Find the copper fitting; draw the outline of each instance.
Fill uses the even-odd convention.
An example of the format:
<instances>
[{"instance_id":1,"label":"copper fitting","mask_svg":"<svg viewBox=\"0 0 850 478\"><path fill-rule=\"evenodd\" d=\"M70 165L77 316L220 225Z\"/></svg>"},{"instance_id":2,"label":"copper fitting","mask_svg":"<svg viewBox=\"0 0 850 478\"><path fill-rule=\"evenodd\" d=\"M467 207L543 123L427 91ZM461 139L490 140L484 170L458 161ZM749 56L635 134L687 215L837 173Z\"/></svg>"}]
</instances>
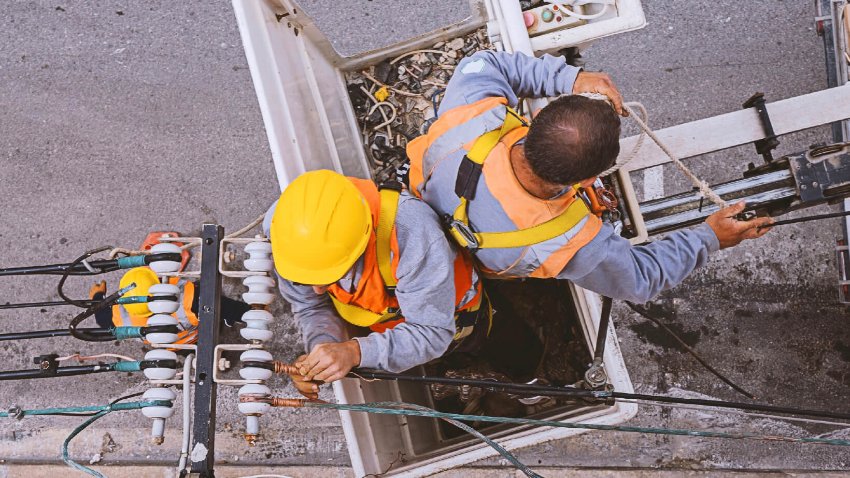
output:
<instances>
[{"instance_id":1,"label":"copper fitting","mask_svg":"<svg viewBox=\"0 0 850 478\"><path fill-rule=\"evenodd\" d=\"M271 403L272 397L267 395L253 394L245 394L239 396L239 403Z\"/></svg>"},{"instance_id":2,"label":"copper fitting","mask_svg":"<svg viewBox=\"0 0 850 478\"><path fill-rule=\"evenodd\" d=\"M269 308L267 305L261 304L250 304L250 309L253 310L269 310Z\"/></svg>"},{"instance_id":3,"label":"copper fitting","mask_svg":"<svg viewBox=\"0 0 850 478\"><path fill-rule=\"evenodd\" d=\"M271 397L271 407L290 407L299 408L303 407L308 400L307 399L295 398Z\"/></svg>"},{"instance_id":4,"label":"copper fitting","mask_svg":"<svg viewBox=\"0 0 850 478\"><path fill-rule=\"evenodd\" d=\"M273 361L274 369L275 374L300 375L298 368L294 365L289 364L278 361Z\"/></svg>"},{"instance_id":5,"label":"copper fitting","mask_svg":"<svg viewBox=\"0 0 850 478\"><path fill-rule=\"evenodd\" d=\"M244 439L245 439L248 446L251 447L255 446L256 443L258 439L258 435L252 434L246 434L248 433L244 434Z\"/></svg>"}]
</instances>

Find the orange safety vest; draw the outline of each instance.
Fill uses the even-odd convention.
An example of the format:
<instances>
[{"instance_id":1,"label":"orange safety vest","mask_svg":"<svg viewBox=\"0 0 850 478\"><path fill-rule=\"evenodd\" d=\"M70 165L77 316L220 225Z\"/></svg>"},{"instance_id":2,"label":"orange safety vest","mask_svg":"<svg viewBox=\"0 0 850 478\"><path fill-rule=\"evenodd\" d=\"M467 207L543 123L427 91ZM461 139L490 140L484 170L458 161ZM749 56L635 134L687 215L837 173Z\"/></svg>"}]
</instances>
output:
<instances>
[{"instance_id":1,"label":"orange safety vest","mask_svg":"<svg viewBox=\"0 0 850 478\"><path fill-rule=\"evenodd\" d=\"M198 317L191 309L195 294L195 284L189 280L172 277L168 279L169 284L178 286L180 290L180 296L181 306L176 312L171 315L177 319L179 326L182 330L178 334L178 339L174 343L183 344L195 343L197 339L197 327L199 323ZM123 305L118 304L112 306L112 321L115 326L145 326L150 315L130 314Z\"/></svg>"},{"instance_id":2,"label":"orange safety vest","mask_svg":"<svg viewBox=\"0 0 850 478\"><path fill-rule=\"evenodd\" d=\"M343 319L355 325L367 327L376 332L382 332L404 321L397 299L394 294L395 276L400 255L393 217L382 219L393 225L389 243L391 255L392 286L388 286L381 274L378 257L378 230L381 217L381 194L377 186L370 180L348 178L358 189L364 197L371 211L373 227L372 233L363 256L364 260L362 274L354 290L350 293L335 283L328 287L328 292L337 311ZM470 256L463 251L458 251L454 263L456 321L459 313L476 311L481 304L482 290L480 280L475 285L475 297L464 304L463 299L473 287L473 263ZM464 337L471 332L471 327L465 330L467 324L459 325L455 340ZM389 200L398 200L398 192L393 195L383 196ZM361 315L357 309L369 312Z\"/></svg>"},{"instance_id":3,"label":"orange safety vest","mask_svg":"<svg viewBox=\"0 0 850 478\"><path fill-rule=\"evenodd\" d=\"M575 188L552 200L543 200L528 193L517 180L510 162L510 152L513 145L526 136L528 129L521 118L507 106L507 98L491 97L444 112L425 134L408 143L407 153L411 162L409 177L411 192L424 200L448 220L448 230L459 244L475 252L483 271L489 275L502 278L517 277L552 278L559 274L580 248L592 241L603 224L577 196ZM493 232L475 230L488 225Z\"/></svg>"}]
</instances>

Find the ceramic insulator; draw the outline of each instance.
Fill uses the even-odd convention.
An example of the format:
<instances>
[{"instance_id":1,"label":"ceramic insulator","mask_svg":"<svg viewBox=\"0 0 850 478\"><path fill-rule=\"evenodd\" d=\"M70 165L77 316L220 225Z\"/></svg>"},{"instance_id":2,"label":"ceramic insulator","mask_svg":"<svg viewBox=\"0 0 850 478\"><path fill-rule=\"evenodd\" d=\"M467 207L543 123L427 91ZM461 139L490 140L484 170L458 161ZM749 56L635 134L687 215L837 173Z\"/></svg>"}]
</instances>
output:
<instances>
[{"instance_id":1,"label":"ceramic insulator","mask_svg":"<svg viewBox=\"0 0 850 478\"><path fill-rule=\"evenodd\" d=\"M259 272L272 272L274 264L271 255L272 250L270 242L262 242L261 241L248 243L245 247L245 251L250 257L244 261L244 266L248 271Z\"/></svg>"},{"instance_id":2,"label":"ceramic insulator","mask_svg":"<svg viewBox=\"0 0 850 478\"><path fill-rule=\"evenodd\" d=\"M176 333L150 333L145 336L147 341L154 344L169 344L173 343L177 340L178 336ZM178 320L170 315L160 314L156 314L148 318L146 326L165 325L178 325Z\"/></svg>"},{"instance_id":3,"label":"ceramic insulator","mask_svg":"<svg viewBox=\"0 0 850 478\"><path fill-rule=\"evenodd\" d=\"M266 310L257 309L250 310L243 314L242 319L247 325L240 330L240 335L245 339L251 341L257 341L264 342L268 341L272 338L273 332L267 327L273 318L272 314Z\"/></svg>"},{"instance_id":4,"label":"ceramic insulator","mask_svg":"<svg viewBox=\"0 0 850 478\"><path fill-rule=\"evenodd\" d=\"M143 415L153 419L152 430L151 436L157 443L161 443L164 434L165 426L165 419L173 415L174 411L172 407L162 406L155 406L151 407L146 407L142 409ZM147 390L142 396L142 400L167 400L172 401L176 399L176 395L171 389L158 387Z\"/></svg>"},{"instance_id":5,"label":"ceramic insulator","mask_svg":"<svg viewBox=\"0 0 850 478\"><path fill-rule=\"evenodd\" d=\"M247 402L243 403L239 403L238 408L242 414L252 416L258 416L268 412L272 406L268 403L258 402ZM261 384L246 384L241 387L238 392L239 397L245 395L270 397L271 393L269 387Z\"/></svg>"},{"instance_id":6,"label":"ceramic insulator","mask_svg":"<svg viewBox=\"0 0 850 478\"><path fill-rule=\"evenodd\" d=\"M180 305L178 301L166 300L151 300L147 305L149 310L154 314L171 314L177 311ZM180 290L177 285L165 284L155 284L150 287L148 293L151 297L164 296L174 296L179 297Z\"/></svg>"},{"instance_id":7,"label":"ceramic insulator","mask_svg":"<svg viewBox=\"0 0 850 478\"><path fill-rule=\"evenodd\" d=\"M274 299L274 295L270 290L275 286L275 282L271 277L265 276L249 276L244 279L243 283L249 290L241 295L245 302L252 305L269 305Z\"/></svg>"},{"instance_id":8,"label":"ceramic insulator","mask_svg":"<svg viewBox=\"0 0 850 478\"><path fill-rule=\"evenodd\" d=\"M242 378L246 380L268 380L272 375L274 371L256 367L247 367L240 369L239 373ZM265 350L253 349L243 352L240 356L240 361L244 363L248 361L272 363L273 359L272 355Z\"/></svg>"},{"instance_id":9,"label":"ceramic insulator","mask_svg":"<svg viewBox=\"0 0 850 478\"><path fill-rule=\"evenodd\" d=\"M156 274L171 273L176 272L180 269L181 262L177 261L155 261L148 265ZM180 247L174 244L168 243L160 243L152 246L149 253L180 253L182 252Z\"/></svg>"},{"instance_id":10,"label":"ceramic insulator","mask_svg":"<svg viewBox=\"0 0 850 478\"><path fill-rule=\"evenodd\" d=\"M145 369L143 372L146 377L151 380L172 380L176 375L176 368L157 367ZM177 360L177 353L163 349L155 349L146 353L144 357L145 360Z\"/></svg>"}]
</instances>

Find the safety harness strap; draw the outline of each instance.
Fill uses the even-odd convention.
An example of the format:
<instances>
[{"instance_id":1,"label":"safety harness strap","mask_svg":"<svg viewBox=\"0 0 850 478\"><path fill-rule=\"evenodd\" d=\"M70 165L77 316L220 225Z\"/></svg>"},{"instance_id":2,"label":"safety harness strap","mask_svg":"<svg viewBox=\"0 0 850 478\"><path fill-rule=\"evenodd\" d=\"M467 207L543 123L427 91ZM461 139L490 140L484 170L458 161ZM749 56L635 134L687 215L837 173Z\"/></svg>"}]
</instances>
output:
<instances>
[{"instance_id":1,"label":"safety harness strap","mask_svg":"<svg viewBox=\"0 0 850 478\"><path fill-rule=\"evenodd\" d=\"M389 293L394 293L397 282L392 270L391 242L391 238L398 206L398 201L401 190L391 187L382 185L379 189L380 199L380 206L376 234L376 248L377 262L380 275Z\"/></svg>"},{"instance_id":2,"label":"safety harness strap","mask_svg":"<svg viewBox=\"0 0 850 478\"><path fill-rule=\"evenodd\" d=\"M395 308L389 308L380 314L371 311L358 306L344 303L340 301L331 294L327 294L331 297L334 306L338 313L347 321L357 326L364 327L369 327L379 323L398 318L400 314L399 310Z\"/></svg>"},{"instance_id":3,"label":"safety harness strap","mask_svg":"<svg viewBox=\"0 0 850 478\"><path fill-rule=\"evenodd\" d=\"M469 224L468 213L469 200L473 200L484 162L501 139L511 131L524 124L520 116L508 108L504 123L500 129L491 131L479 137L462 160L458 170L454 192L459 196L459 204L451 217L446 217L447 227L451 235L460 246L473 250L489 248L511 248L524 247L544 242L563 234L570 230L589 214L589 210L583 201L577 200L572 202L560 215L545 222L529 228L503 232L474 232Z\"/></svg>"}]
</instances>

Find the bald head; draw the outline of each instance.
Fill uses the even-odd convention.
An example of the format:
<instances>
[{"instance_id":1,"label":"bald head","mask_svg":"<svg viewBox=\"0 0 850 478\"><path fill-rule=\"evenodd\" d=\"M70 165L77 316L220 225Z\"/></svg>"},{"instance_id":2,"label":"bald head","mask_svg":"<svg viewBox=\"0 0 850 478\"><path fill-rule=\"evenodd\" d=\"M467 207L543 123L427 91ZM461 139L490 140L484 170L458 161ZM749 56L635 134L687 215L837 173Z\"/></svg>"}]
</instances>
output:
<instances>
[{"instance_id":1,"label":"bald head","mask_svg":"<svg viewBox=\"0 0 850 478\"><path fill-rule=\"evenodd\" d=\"M619 154L620 119L615 112L606 102L575 95L560 97L542 109L532 122L524 147L525 155L531 169L537 176L547 182L562 185L571 185L588 178L595 176L611 167Z\"/></svg>"}]
</instances>

